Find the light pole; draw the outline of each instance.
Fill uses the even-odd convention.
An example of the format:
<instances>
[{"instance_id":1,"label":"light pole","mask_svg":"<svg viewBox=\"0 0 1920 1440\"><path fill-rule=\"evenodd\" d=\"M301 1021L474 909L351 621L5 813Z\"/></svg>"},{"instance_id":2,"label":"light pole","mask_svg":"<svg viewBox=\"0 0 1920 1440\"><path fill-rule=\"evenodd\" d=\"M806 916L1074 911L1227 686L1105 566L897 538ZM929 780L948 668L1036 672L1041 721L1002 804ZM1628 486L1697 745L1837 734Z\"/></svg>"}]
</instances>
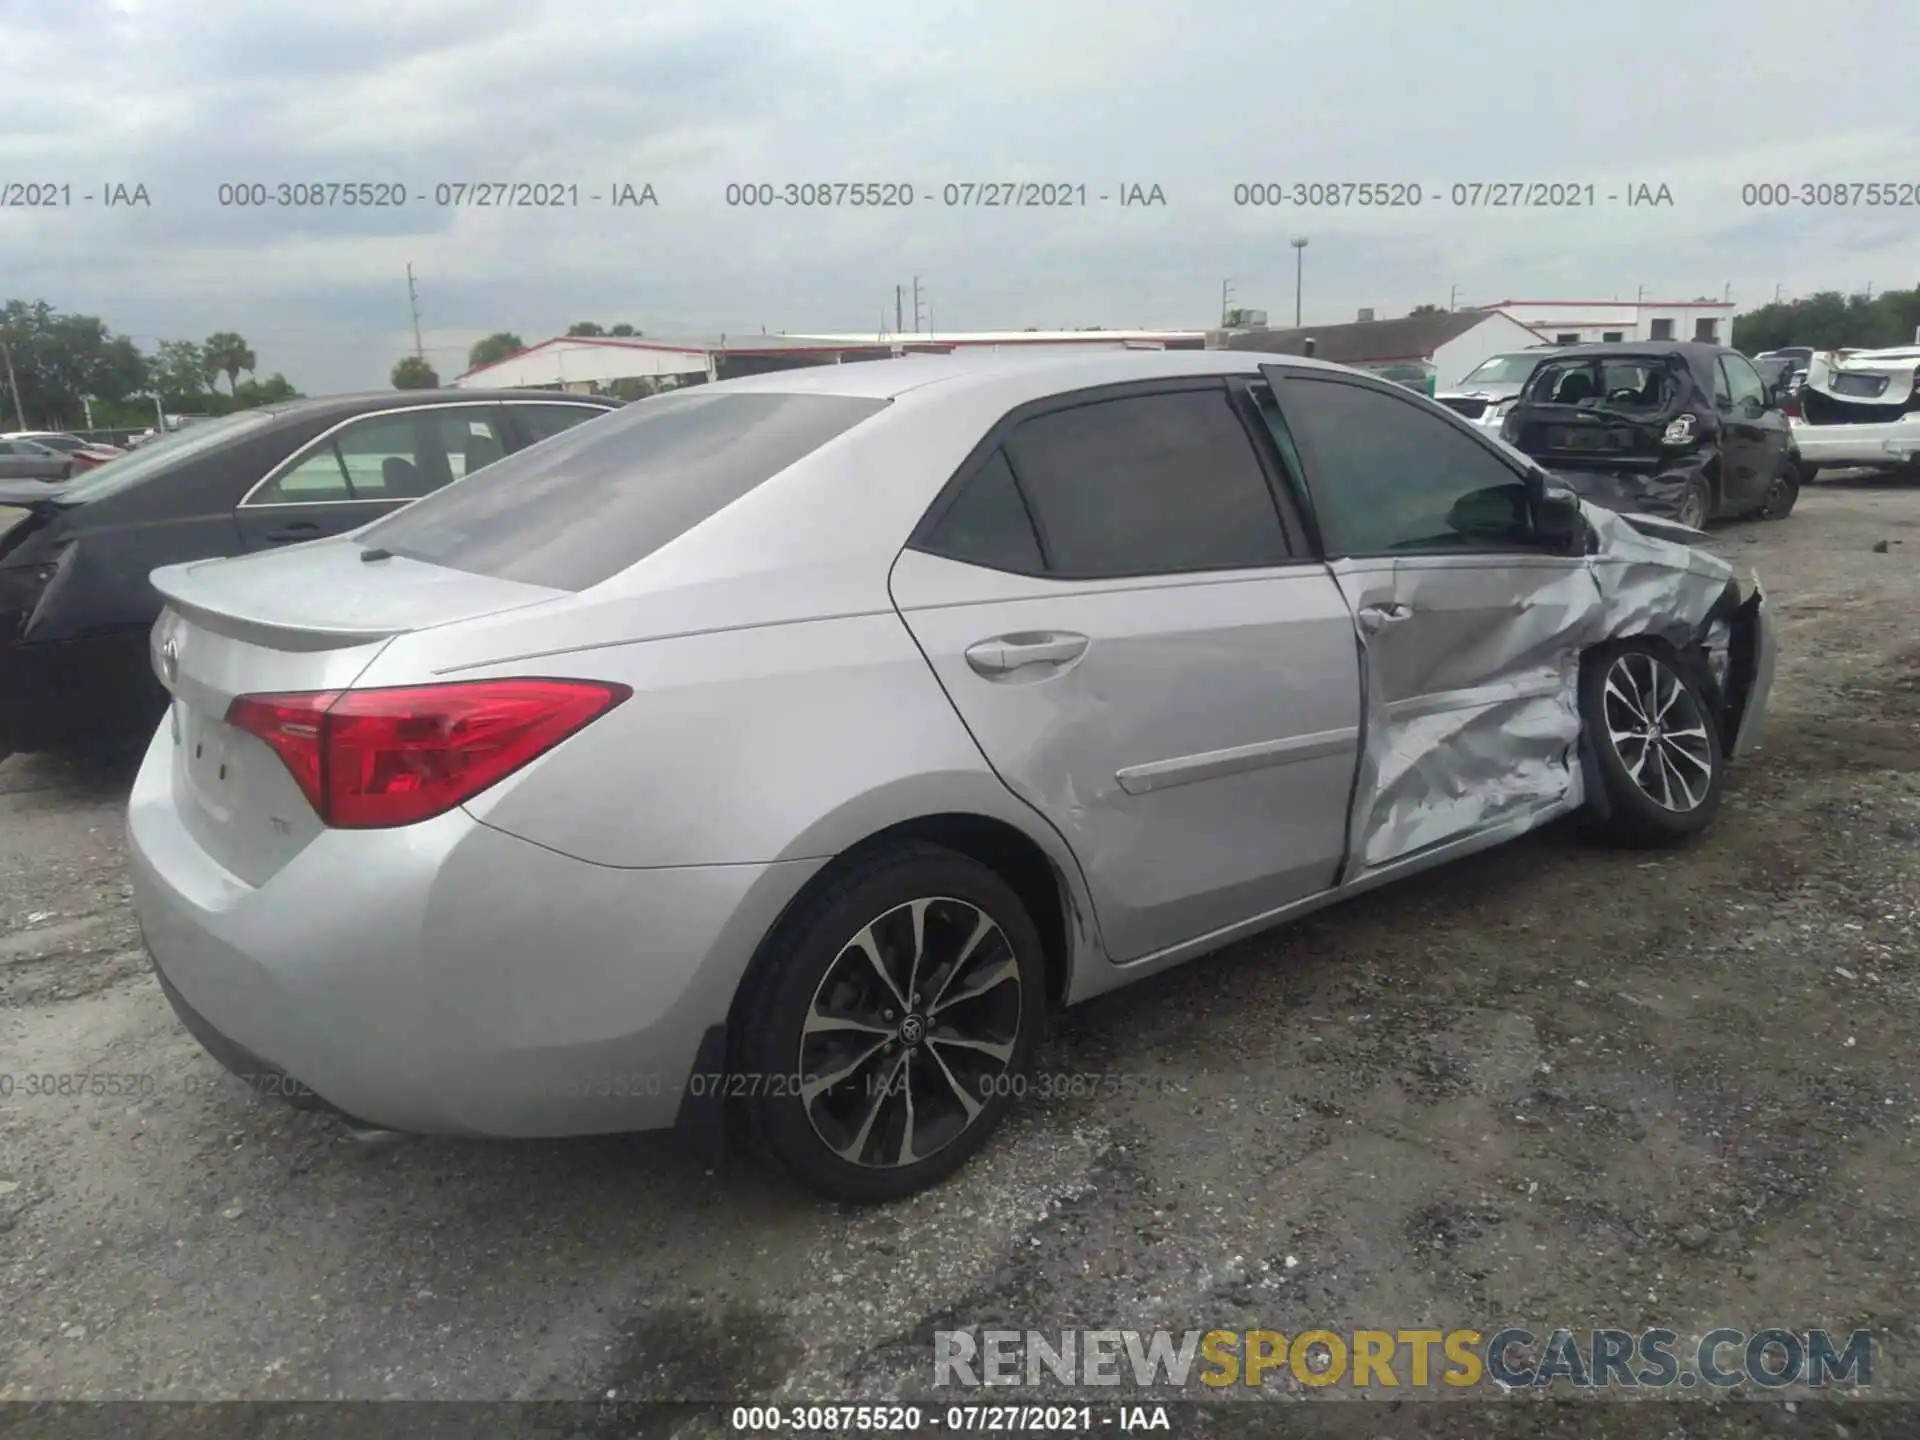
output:
<instances>
[{"instance_id":1,"label":"light pole","mask_svg":"<svg viewBox=\"0 0 1920 1440\"><path fill-rule=\"evenodd\" d=\"M1302 322L1303 252L1309 241L1304 237L1295 237L1290 242L1296 253L1296 321L1295 328L1300 328Z\"/></svg>"}]
</instances>

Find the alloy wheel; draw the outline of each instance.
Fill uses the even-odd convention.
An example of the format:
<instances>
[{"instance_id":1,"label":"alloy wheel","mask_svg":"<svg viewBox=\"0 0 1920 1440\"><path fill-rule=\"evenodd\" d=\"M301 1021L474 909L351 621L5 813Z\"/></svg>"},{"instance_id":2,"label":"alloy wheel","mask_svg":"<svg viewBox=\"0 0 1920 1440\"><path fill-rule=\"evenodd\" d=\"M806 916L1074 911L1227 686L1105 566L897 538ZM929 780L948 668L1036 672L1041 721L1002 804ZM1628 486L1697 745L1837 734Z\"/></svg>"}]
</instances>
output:
<instances>
[{"instance_id":1,"label":"alloy wheel","mask_svg":"<svg viewBox=\"0 0 1920 1440\"><path fill-rule=\"evenodd\" d=\"M799 1099L819 1140L846 1161L874 1168L897 1168L928 1159L969 1129L994 1097L1005 1092L1021 1026L1023 1000L1020 971L1012 945L998 923L975 903L947 897L928 897L895 906L859 930L830 962L809 1004L798 1048Z\"/></svg>"},{"instance_id":2,"label":"alloy wheel","mask_svg":"<svg viewBox=\"0 0 1920 1440\"><path fill-rule=\"evenodd\" d=\"M1698 490L1690 490L1683 500L1678 518L1679 523L1693 529L1703 529L1707 521L1706 505Z\"/></svg>"},{"instance_id":3,"label":"alloy wheel","mask_svg":"<svg viewBox=\"0 0 1920 1440\"><path fill-rule=\"evenodd\" d=\"M1668 811L1683 813L1697 809L1710 793L1714 762L1704 714L1698 701L1673 668L1652 654L1636 651L1619 655L1608 670L1604 687L1604 706L1609 739L1630 780L1652 801Z\"/></svg>"}]
</instances>

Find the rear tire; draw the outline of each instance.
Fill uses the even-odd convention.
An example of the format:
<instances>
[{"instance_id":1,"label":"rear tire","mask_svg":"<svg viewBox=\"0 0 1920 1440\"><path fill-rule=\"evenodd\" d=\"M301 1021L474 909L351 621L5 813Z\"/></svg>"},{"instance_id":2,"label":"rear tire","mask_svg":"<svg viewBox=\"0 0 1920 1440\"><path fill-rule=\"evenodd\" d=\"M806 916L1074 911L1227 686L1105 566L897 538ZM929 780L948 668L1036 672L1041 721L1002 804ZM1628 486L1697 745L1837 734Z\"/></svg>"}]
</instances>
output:
<instances>
[{"instance_id":1,"label":"rear tire","mask_svg":"<svg viewBox=\"0 0 1920 1440\"><path fill-rule=\"evenodd\" d=\"M767 943L772 965L753 980L734 1073L750 1094L753 1129L792 1176L831 1200L882 1203L926 1190L956 1171L984 1144L1020 1095L1045 1014L1045 969L1039 932L1013 889L996 872L955 852L916 841L859 857L775 928Z\"/></svg>"},{"instance_id":2,"label":"rear tire","mask_svg":"<svg viewBox=\"0 0 1920 1440\"><path fill-rule=\"evenodd\" d=\"M1801 483L1797 469L1790 464L1782 467L1768 488L1756 512L1756 518L1774 520L1785 519L1792 512L1800 491Z\"/></svg>"},{"instance_id":3,"label":"rear tire","mask_svg":"<svg viewBox=\"0 0 1920 1440\"><path fill-rule=\"evenodd\" d=\"M1631 639L1600 647L1585 657L1580 683L1580 713L1598 763L1607 813L1597 827L1612 842L1638 848L1676 845L1709 826L1721 802L1725 764L1711 700L1712 688L1701 665L1654 641Z\"/></svg>"},{"instance_id":4,"label":"rear tire","mask_svg":"<svg viewBox=\"0 0 1920 1440\"><path fill-rule=\"evenodd\" d=\"M1681 524L1693 529L1704 530L1713 515L1713 500L1712 493L1704 477L1694 476L1688 482L1675 518Z\"/></svg>"}]
</instances>

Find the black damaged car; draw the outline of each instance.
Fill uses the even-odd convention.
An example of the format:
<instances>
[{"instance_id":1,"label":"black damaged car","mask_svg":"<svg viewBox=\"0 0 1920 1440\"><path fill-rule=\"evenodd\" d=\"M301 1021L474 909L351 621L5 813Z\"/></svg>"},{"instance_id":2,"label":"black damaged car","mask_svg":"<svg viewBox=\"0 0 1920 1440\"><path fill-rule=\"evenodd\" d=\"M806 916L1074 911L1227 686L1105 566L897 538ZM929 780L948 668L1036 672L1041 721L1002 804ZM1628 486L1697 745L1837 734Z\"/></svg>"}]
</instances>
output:
<instances>
[{"instance_id":1,"label":"black damaged car","mask_svg":"<svg viewBox=\"0 0 1920 1440\"><path fill-rule=\"evenodd\" d=\"M1539 365L1503 426L1502 436L1587 500L1615 511L1663 516L1698 530L1717 517L1783 518L1792 510L1804 476L1780 394L1743 354L1724 346L1681 342L1630 342L1572 346Z\"/></svg>"}]
</instances>

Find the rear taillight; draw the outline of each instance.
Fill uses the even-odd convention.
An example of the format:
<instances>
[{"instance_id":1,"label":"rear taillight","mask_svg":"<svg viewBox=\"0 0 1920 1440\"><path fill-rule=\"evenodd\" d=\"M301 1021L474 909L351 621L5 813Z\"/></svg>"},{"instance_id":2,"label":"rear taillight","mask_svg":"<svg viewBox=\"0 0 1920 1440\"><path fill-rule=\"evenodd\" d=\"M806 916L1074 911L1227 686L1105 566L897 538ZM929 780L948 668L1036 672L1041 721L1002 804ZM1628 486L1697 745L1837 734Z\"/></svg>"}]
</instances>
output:
<instances>
[{"instance_id":1,"label":"rear taillight","mask_svg":"<svg viewBox=\"0 0 1920 1440\"><path fill-rule=\"evenodd\" d=\"M386 828L417 823L448 811L516 771L631 695L629 687L610 683L547 679L512 679L351 691L243 696L231 702L227 722L262 739L279 755L324 823L333 828Z\"/></svg>"}]
</instances>

